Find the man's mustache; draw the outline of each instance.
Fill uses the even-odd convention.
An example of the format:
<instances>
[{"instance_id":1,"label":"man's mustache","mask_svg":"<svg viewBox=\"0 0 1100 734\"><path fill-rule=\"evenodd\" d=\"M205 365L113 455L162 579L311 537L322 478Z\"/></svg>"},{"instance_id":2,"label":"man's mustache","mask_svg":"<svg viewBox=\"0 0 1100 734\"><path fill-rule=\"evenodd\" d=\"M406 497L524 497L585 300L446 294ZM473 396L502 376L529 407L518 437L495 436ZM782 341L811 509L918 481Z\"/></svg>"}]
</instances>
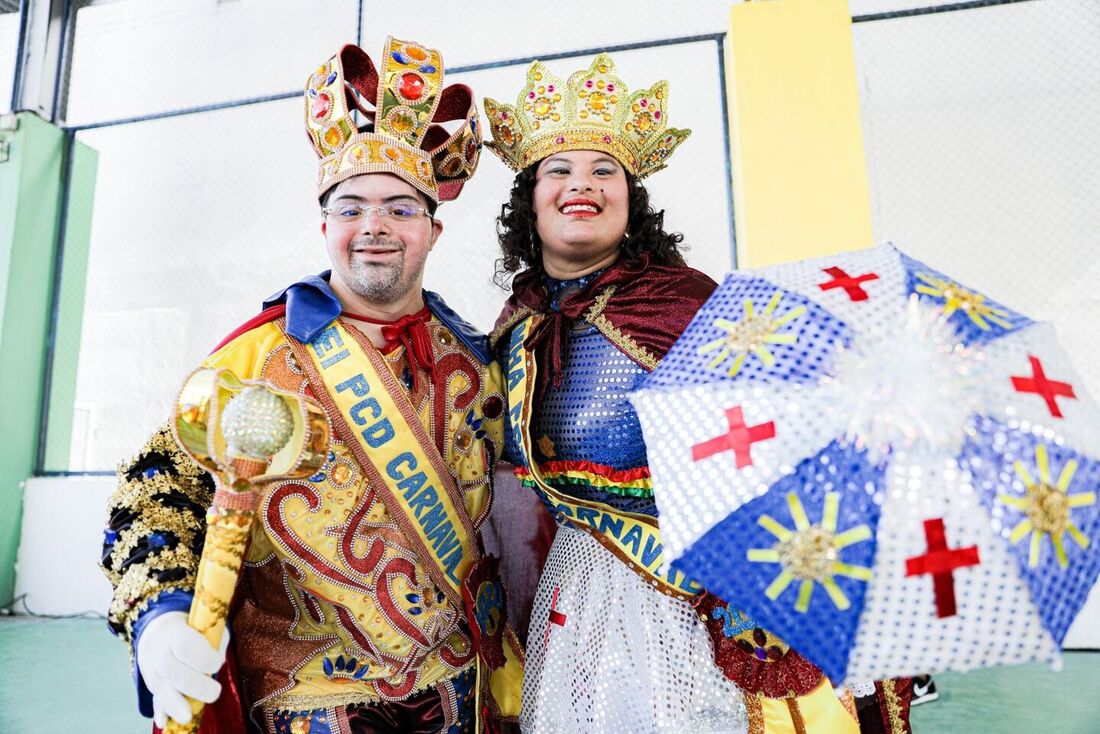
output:
<instances>
[{"instance_id":1,"label":"man's mustache","mask_svg":"<svg viewBox=\"0 0 1100 734\"><path fill-rule=\"evenodd\" d=\"M384 247L392 249L397 249L404 253L406 247L401 241L384 238L379 238L369 235L354 238L351 243L352 248L363 247Z\"/></svg>"}]
</instances>

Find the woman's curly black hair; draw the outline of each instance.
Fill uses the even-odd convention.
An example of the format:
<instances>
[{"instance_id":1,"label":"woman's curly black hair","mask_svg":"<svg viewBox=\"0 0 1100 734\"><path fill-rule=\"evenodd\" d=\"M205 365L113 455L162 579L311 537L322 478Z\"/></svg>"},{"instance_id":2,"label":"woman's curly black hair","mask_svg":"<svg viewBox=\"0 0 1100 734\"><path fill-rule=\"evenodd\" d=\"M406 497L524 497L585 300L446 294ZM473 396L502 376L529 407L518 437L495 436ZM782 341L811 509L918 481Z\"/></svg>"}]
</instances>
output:
<instances>
[{"instance_id":1,"label":"woman's curly black hair","mask_svg":"<svg viewBox=\"0 0 1100 734\"><path fill-rule=\"evenodd\" d=\"M494 281L501 288L508 289L508 280L518 271L529 268L542 273L541 246L535 223L536 217L533 203L536 163L518 173L515 177L508 202L502 205L496 228L502 256L497 260ZM665 232L663 228L664 210L657 211L650 205L648 193L643 184L633 175L626 173L629 196L627 235L621 245L622 258L628 262L635 261L642 252L649 253L650 263L666 265L684 265L682 234Z\"/></svg>"}]
</instances>

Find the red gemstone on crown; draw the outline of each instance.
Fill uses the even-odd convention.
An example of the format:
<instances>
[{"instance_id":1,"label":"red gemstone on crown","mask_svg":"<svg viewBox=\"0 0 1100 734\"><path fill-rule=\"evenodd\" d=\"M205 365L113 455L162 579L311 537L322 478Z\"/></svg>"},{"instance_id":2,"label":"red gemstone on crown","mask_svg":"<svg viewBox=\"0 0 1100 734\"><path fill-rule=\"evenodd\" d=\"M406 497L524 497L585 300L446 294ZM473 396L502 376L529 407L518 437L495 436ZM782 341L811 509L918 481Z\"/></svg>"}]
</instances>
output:
<instances>
[{"instance_id":1,"label":"red gemstone on crown","mask_svg":"<svg viewBox=\"0 0 1100 734\"><path fill-rule=\"evenodd\" d=\"M615 88L614 84L610 83L608 83L606 87L607 91L612 92L613 92Z\"/></svg>"},{"instance_id":2,"label":"red gemstone on crown","mask_svg":"<svg viewBox=\"0 0 1100 734\"><path fill-rule=\"evenodd\" d=\"M564 144L565 140L564 136L559 136L556 140L557 145L558 144Z\"/></svg>"},{"instance_id":3,"label":"red gemstone on crown","mask_svg":"<svg viewBox=\"0 0 1100 734\"><path fill-rule=\"evenodd\" d=\"M640 103L641 106L643 107L647 107L648 105L648 100L646 99L642 99Z\"/></svg>"},{"instance_id":4,"label":"red gemstone on crown","mask_svg":"<svg viewBox=\"0 0 1100 734\"><path fill-rule=\"evenodd\" d=\"M331 108L331 97L326 93L319 93L315 101L314 108L314 118L318 120L324 119L328 114Z\"/></svg>"},{"instance_id":5,"label":"red gemstone on crown","mask_svg":"<svg viewBox=\"0 0 1100 734\"><path fill-rule=\"evenodd\" d=\"M603 138L603 142L609 144L613 141L612 140L610 136L606 134Z\"/></svg>"},{"instance_id":6,"label":"red gemstone on crown","mask_svg":"<svg viewBox=\"0 0 1100 734\"><path fill-rule=\"evenodd\" d=\"M425 84L423 78L413 72L408 72L401 76L398 87L399 94L406 99L413 100L419 99L422 96Z\"/></svg>"}]
</instances>

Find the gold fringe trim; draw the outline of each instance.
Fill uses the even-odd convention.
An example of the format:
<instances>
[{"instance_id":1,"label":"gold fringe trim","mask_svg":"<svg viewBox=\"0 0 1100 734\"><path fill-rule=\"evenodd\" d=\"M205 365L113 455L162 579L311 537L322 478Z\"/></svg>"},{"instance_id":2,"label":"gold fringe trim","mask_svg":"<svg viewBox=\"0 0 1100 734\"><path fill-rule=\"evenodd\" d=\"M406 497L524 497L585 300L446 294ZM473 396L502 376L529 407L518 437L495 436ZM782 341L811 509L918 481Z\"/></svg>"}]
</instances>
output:
<instances>
[{"instance_id":1,"label":"gold fringe trim","mask_svg":"<svg viewBox=\"0 0 1100 734\"><path fill-rule=\"evenodd\" d=\"M743 698L746 708L748 723L748 734L765 734L765 724L762 704L758 695L746 693Z\"/></svg>"},{"instance_id":2,"label":"gold fringe trim","mask_svg":"<svg viewBox=\"0 0 1100 734\"><path fill-rule=\"evenodd\" d=\"M902 719L901 704L895 688L895 682L892 678L881 681L883 696L886 707L890 728L891 734L910 734L910 730Z\"/></svg>"},{"instance_id":3,"label":"gold fringe trim","mask_svg":"<svg viewBox=\"0 0 1100 734\"><path fill-rule=\"evenodd\" d=\"M617 347L637 363L648 371L655 370L659 360L651 353L643 348L612 324L602 313L615 290L615 285L607 287L595 300L593 304L582 317L594 326Z\"/></svg>"},{"instance_id":4,"label":"gold fringe trim","mask_svg":"<svg viewBox=\"0 0 1100 734\"><path fill-rule=\"evenodd\" d=\"M190 547L199 527L186 522L186 518L172 516L185 514L162 507L162 513L151 513L153 517L143 516L135 519L128 528L120 531L118 540L113 548L110 556L115 575L120 575L120 570L139 543L150 535L156 532L171 532L179 538L178 547L184 546ZM165 550L153 551L162 554Z\"/></svg>"},{"instance_id":5,"label":"gold fringe trim","mask_svg":"<svg viewBox=\"0 0 1100 734\"><path fill-rule=\"evenodd\" d=\"M141 458L150 453L161 453L167 456L172 462L174 468L181 478L196 479L207 473L179 447L172 435L170 426L165 424L152 434L138 454L131 460L120 465L118 469L119 474L124 475L136 465Z\"/></svg>"},{"instance_id":6,"label":"gold fringe trim","mask_svg":"<svg viewBox=\"0 0 1100 734\"><path fill-rule=\"evenodd\" d=\"M213 497L213 488L204 484L207 473L178 446L167 424L152 433L136 457L118 466L119 483L108 503L108 517L121 509L137 515L129 527L119 532L119 537L111 551L112 569L102 568L115 589L108 615L112 624L120 628L123 639L131 640L133 623L155 598L167 591L192 590L198 559L189 547L199 533L204 532L203 518L183 509L169 507L154 499L154 495L176 490L200 507L209 507ZM122 569L138 544L152 532L170 532L180 539L177 548L156 550L142 562ZM163 472L147 477L125 478L137 464L152 453L164 454L178 476ZM184 568L185 577L168 582L154 580L156 572Z\"/></svg>"},{"instance_id":7,"label":"gold fringe trim","mask_svg":"<svg viewBox=\"0 0 1100 734\"><path fill-rule=\"evenodd\" d=\"M211 506L214 492L197 481L192 480L178 481L168 475L161 473L149 478L141 478L133 480L121 480L117 488L108 501L108 511L112 512L118 509L139 509L152 505L160 506L162 503L153 498L156 494L178 491L189 500L204 509Z\"/></svg>"},{"instance_id":8,"label":"gold fringe trim","mask_svg":"<svg viewBox=\"0 0 1100 734\"><path fill-rule=\"evenodd\" d=\"M844 707L852 717L852 718L858 722L858 713L854 694L850 688L845 687L841 696L839 697L840 701Z\"/></svg>"},{"instance_id":9,"label":"gold fringe trim","mask_svg":"<svg viewBox=\"0 0 1100 734\"><path fill-rule=\"evenodd\" d=\"M499 341L510 333L512 329L515 325L535 312L527 306L523 306L515 312L503 323L493 329L488 336L491 348L495 349Z\"/></svg>"},{"instance_id":10,"label":"gold fringe trim","mask_svg":"<svg viewBox=\"0 0 1100 734\"><path fill-rule=\"evenodd\" d=\"M108 613L109 620L123 630L123 639L130 641L132 634L132 625L153 599L161 593L172 590L193 590L195 571L199 560L188 548L177 548L156 555L145 563L131 566L115 589L115 594ZM176 568L185 568L187 572L184 578L166 582L158 581L153 578L153 572L169 570Z\"/></svg>"},{"instance_id":11,"label":"gold fringe trim","mask_svg":"<svg viewBox=\"0 0 1100 734\"><path fill-rule=\"evenodd\" d=\"M796 698L787 698L785 700L790 713L793 726L796 734L807 734L806 725Z\"/></svg>"}]
</instances>

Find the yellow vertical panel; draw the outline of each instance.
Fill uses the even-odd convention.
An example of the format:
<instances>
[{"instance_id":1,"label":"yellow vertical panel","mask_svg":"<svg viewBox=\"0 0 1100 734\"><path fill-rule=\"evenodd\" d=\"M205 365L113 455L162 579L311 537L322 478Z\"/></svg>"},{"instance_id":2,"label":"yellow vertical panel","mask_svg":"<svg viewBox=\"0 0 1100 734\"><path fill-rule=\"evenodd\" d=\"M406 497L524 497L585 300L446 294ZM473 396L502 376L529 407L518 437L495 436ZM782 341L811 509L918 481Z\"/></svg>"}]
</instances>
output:
<instances>
[{"instance_id":1,"label":"yellow vertical panel","mask_svg":"<svg viewBox=\"0 0 1100 734\"><path fill-rule=\"evenodd\" d=\"M860 110L847 0L771 0L736 4L731 11L729 88L738 264L742 267L766 265L867 247L873 244L867 177L860 122Z\"/></svg>"}]
</instances>

